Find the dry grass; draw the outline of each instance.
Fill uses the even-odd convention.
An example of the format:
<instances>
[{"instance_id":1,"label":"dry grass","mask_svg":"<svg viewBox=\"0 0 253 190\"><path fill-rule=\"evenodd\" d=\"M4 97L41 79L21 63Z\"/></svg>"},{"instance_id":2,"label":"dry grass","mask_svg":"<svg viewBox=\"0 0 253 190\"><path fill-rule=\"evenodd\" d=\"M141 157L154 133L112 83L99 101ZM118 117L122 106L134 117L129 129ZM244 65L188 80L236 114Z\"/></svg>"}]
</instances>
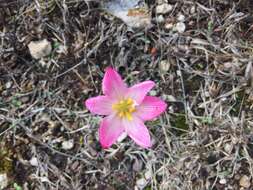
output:
<instances>
[{"instance_id":1,"label":"dry grass","mask_svg":"<svg viewBox=\"0 0 253 190\"><path fill-rule=\"evenodd\" d=\"M174 7L173 11L165 16L167 22L174 23L179 12L186 16L186 31L181 34L164 28L163 24L156 23L154 8L155 4L150 1L150 7L153 11L153 24L145 29L130 30L120 21L107 14L101 9L99 1L91 0L52 0L46 1L38 0L6 1L0 0L0 151L0 173L8 173L10 184L7 189L13 189L14 182L24 189L80 190L85 189L134 189L137 181L141 179L145 182L144 189L193 190L252 189L253 165L253 67L252 62L253 44L253 11L251 1L210 0L186 1L177 0L169 1ZM147 123L152 134L153 149L143 150L127 138L107 150L100 149L97 131L100 118L92 115L83 107L83 100L100 92L104 68L111 65L119 70L129 84L150 79L155 81L157 85L152 94L160 96L167 101L169 106L167 112L157 120ZM32 58L27 46L31 40L49 39L53 46L53 52L41 62ZM62 141L74 140L74 147L69 150L62 149ZM244 175L250 179L250 187L242 188L239 182ZM169 70L163 71L161 65L162 60L166 62ZM31 165L31 158L37 158L35 166Z\"/></svg>"}]
</instances>

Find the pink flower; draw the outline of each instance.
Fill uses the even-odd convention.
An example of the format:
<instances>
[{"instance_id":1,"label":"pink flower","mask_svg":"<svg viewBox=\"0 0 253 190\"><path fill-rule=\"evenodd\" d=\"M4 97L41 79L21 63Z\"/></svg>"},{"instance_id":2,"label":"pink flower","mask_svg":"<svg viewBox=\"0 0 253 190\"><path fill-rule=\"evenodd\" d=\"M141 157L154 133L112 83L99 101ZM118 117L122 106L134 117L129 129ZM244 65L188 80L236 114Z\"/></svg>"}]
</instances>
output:
<instances>
[{"instance_id":1,"label":"pink flower","mask_svg":"<svg viewBox=\"0 0 253 190\"><path fill-rule=\"evenodd\" d=\"M107 68L103 79L102 86L103 96L99 96L87 99L85 103L87 109L93 113L106 116L100 124L99 135L100 142L103 148L109 148L117 139L124 131L139 145L145 148L151 147L151 142L150 135L148 130L144 124L144 121L151 120L159 115L164 112L167 106L165 102L156 97L151 96L147 96L147 94L155 85L153 81L148 81L142 82L131 87L127 89L127 85L123 81L120 75L112 68Z\"/></svg>"}]
</instances>

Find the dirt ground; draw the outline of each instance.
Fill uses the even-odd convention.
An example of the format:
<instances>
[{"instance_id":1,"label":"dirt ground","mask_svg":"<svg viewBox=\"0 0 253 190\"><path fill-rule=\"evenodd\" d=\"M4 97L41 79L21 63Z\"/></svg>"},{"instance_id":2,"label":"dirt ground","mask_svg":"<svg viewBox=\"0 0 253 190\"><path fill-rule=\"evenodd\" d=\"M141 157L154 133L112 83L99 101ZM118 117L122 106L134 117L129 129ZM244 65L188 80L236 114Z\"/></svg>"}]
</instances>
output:
<instances>
[{"instance_id":1,"label":"dirt ground","mask_svg":"<svg viewBox=\"0 0 253 190\"><path fill-rule=\"evenodd\" d=\"M249 190L253 189L253 13L253 2L249 0L190 0L146 1L151 17L151 23L143 28L132 29L119 19L107 13L103 8L100 0L0 0L0 189L13 190L77 190L90 189L113 190L161 189L168 190ZM168 107L165 113L157 119L146 123L151 133L153 146L149 149L143 149L128 138L118 142L109 149L103 150L98 141L98 128L101 117L90 114L83 103L87 98L100 94L104 69L109 66L116 68L129 85L146 80L153 80L157 84L150 93L167 101ZM48 55L37 59L32 56L29 47L30 42L44 40L53 47ZM173 9L159 17L155 11L160 4L169 4ZM180 21L186 28L181 31L173 28Z\"/></svg>"}]
</instances>

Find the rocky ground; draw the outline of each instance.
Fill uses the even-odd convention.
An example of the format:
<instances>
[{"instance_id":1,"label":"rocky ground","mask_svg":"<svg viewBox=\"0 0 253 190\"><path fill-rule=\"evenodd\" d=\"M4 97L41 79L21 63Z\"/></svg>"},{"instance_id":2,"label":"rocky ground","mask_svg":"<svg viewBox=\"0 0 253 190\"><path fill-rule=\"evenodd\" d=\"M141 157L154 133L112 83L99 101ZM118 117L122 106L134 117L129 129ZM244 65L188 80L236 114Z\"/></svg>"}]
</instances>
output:
<instances>
[{"instance_id":1,"label":"rocky ground","mask_svg":"<svg viewBox=\"0 0 253 190\"><path fill-rule=\"evenodd\" d=\"M252 179L253 175L253 58L253 3L249 0L168 0L146 1L145 10L139 9L129 12L130 16L144 14L146 20L135 28L130 27L131 22L117 18L105 8L105 1L93 0L0 0L0 189L15 190L47 190L118 189L213 190L248 190L253 189ZM135 144L128 138L121 139L108 150L101 149L98 139L98 130L100 118L89 113L82 103L88 98L101 93L101 82L106 66L113 66L119 71L129 85L146 80L156 81L156 86L150 94L159 96L167 102L168 106L167 112L157 119L146 124L151 132L153 144L151 149L143 149Z\"/></svg>"}]
</instances>

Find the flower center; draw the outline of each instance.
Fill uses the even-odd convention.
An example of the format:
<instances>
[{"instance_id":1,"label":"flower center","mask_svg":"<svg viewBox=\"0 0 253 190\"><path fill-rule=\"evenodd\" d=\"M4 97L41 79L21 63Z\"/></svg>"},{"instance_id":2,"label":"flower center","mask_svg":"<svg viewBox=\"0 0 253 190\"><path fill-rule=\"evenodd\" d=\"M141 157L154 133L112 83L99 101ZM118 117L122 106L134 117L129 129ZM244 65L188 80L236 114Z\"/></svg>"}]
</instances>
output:
<instances>
[{"instance_id":1,"label":"flower center","mask_svg":"<svg viewBox=\"0 0 253 190\"><path fill-rule=\"evenodd\" d=\"M136 112L135 105L135 101L130 98L126 98L128 99L124 99L112 105L113 110L115 110L116 111L118 116L121 118L126 118L131 121L133 119L132 114L135 110Z\"/></svg>"}]
</instances>

